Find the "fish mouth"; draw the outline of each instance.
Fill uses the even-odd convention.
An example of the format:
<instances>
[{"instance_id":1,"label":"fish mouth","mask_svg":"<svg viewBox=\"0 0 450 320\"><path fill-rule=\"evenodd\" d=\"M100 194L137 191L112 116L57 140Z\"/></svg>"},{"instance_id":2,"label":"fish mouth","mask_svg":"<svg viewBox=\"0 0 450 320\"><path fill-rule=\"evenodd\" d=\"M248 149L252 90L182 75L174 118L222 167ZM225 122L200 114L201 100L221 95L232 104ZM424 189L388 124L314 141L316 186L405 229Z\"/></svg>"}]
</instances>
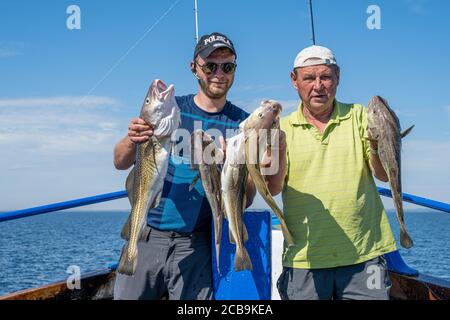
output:
<instances>
[{"instance_id":1,"label":"fish mouth","mask_svg":"<svg viewBox=\"0 0 450 320\"><path fill-rule=\"evenodd\" d=\"M153 92L155 97L160 101L164 101L174 90L174 85L172 84L169 86L166 85L162 80L158 79L157 78L154 82Z\"/></svg>"},{"instance_id":2,"label":"fish mouth","mask_svg":"<svg viewBox=\"0 0 450 320\"><path fill-rule=\"evenodd\" d=\"M371 102L375 104L379 104L381 103L387 105L387 101L381 97L379 96L375 96L373 97Z\"/></svg>"},{"instance_id":3,"label":"fish mouth","mask_svg":"<svg viewBox=\"0 0 450 320\"><path fill-rule=\"evenodd\" d=\"M281 114L282 108L281 104L276 104L272 106L272 111L278 115L280 112Z\"/></svg>"},{"instance_id":4,"label":"fish mouth","mask_svg":"<svg viewBox=\"0 0 450 320\"><path fill-rule=\"evenodd\" d=\"M282 105L280 103L273 101L268 100L270 101L266 101L270 103L269 106L269 111L271 112L277 116L282 112Z\"/></svg>"}]
</instances>

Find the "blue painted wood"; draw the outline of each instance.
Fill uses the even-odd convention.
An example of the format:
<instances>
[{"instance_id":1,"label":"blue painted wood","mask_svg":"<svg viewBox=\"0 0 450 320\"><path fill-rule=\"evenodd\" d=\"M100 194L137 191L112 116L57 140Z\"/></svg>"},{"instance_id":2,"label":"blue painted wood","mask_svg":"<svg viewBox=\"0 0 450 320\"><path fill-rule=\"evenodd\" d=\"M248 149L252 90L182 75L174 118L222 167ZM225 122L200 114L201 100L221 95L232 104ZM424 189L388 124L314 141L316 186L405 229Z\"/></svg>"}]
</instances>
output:
<instances>
[{"instance_id":1,"label":"blue painted wood","mask_svg":"<svg viewBox=\"0 0 450 320\"><path fill-rule=\"evenodd\" d=\"M388 270L399 274L410 276L417 276L419 275L419 271L408 266L405 262L401 256L399 251L397 250L390 253L385 254L384 256L386 260L388 268Z\"/></svg>"},{"instance_id":2,"label":"blue painted wood","mask_svg":"<svg viewBox=\"0 0 450 320\"><path fill-rule=\"evenodd\" d=\"M450 204L433 200L413 195L407 193L403 193L403 201L430 208L450 213ZM392 198L391 190L385 188L377 187L379 193L384 196L390 197Z\"/></svg>"},{"instance_id":3,"label":"blue painted wood","mask_svg":"<svg viewBox=\"0 0 450 320\"><path fill-rule=\"evenodd\" d=\"M245 244L251 259L253 266L253 271L246 271L234 272L234 259L236 246L229 241L228 221L224 218L220 255L220 275L217 270L216 264L214 240L212 240L212 264L214 295L216 300L271 300L271 213L267 210L247 210L244 214L244 221L249 235L249 239Z\"/></svg>"},{"instance_id":4,"label":"blue painted wood","mask_svg":"<svg viewBox=\"0 0 450 320\"><path fill-rule=\"evenodd\" d=\"M127 191L119 191L117 192L98 195L90 197L83 198L62 202L47 205L25 209L3 213L0 214L0 222L23 218L36 215L78 207L118 199L123 198L127 196Z\"/></svg>"},{"instance_id":5,"label":"blue painted wood","mask_svg":"<svg viewBox=\"0 0 450 320\"><path fill-rule=\"evenodd\" d=\"M121 191L104 194L57 203L36 207L25 209L2 213L0 213L0 222L23 218L25 217L57 211L93 204L123 198L127 196L127 191ZM420 197L405 193L403 193L403 199L404 201L450 213L450 204ZM392 197L390 190L385 188L377 187L380 194L388 197Z\"/></svg>"}]
</instances>

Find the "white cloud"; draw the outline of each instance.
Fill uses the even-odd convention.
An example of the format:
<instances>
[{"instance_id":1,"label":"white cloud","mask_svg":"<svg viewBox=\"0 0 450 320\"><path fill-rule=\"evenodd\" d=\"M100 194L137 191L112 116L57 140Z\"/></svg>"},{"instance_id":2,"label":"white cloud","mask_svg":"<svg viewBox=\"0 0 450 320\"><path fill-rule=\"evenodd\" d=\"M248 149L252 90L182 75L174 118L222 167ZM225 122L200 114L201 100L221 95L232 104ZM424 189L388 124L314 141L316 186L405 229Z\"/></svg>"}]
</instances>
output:
<instances>
[{"instance_id":1,"label":"white cloud","mask_svg":"<svg viewBox=\"0 0 450 320\"><path fill-rule=\"evenodd\" d=\"M448 159L450 159L450 141L422 140L405 140L403 145L402 160L402 180L403 192L438 201L449 202L450 189L448 182L450 179L450 166L448 166ZM267 206L262 198L258 195L255 199L251 208L256 209L267 208ZM382 198L385 208L389 210L394 210L394 205L392 199L383 196ZM426 210L428 209L404 202L404 208L408 210L413 209L421 209ZM376 180L376 185L389 189L389 185ZM277 196L275 199L278 205L282 208L281 196Z\"/></svg>"},{"instance_id":2,"label":"white cloud","mask_svg":"<svg viewBox=\"0 0 450 320\"><path fill-rule=\"evenodd\" d=\"M444 109L446 112L450 114L450 104L448 107L447 105Z\"/></svg>"},{"instance_id":3,"label":"white cloud","mask_svg":"<svg viewBox=\"0 0 450 320\"><path fill-rule=\"evenodd\" d=\"M19 107L23 108L34 107L86 107L109 106L115 106L119 105L119 102L113 98L97 96L60 96L58 97L39 97L29 98L7 99L0 99L0 107L18 108Z\"/></svg>"},{"instance_id":4,"label":"white cloud","mask_svg":"<svg viewBox=\"0 0 450 320\"><path fill-rule=\"evenodd\" d=\"M236 98L237 99L231 99L232 102L239 107L243 108L245 110L250 113L260 106L260 105L263 100L272 99L276 100L283 106L282 116L286 116L298 108L299 100L278 100L276 98L272 97L262 97L249 100L248 100Z\"/></svg>"},{"instance_id":5,"label":"white cloud","mask_svg":"<svg viewBox=\"0 0 450 320\"><path fill-rule=\"evenodd\" d=\"M284 86L279 84L277 85L266 85L260 84L262 85L255 84L251 84L249 85L241 85L233 89L233 92L237 93L241 93L250 92L255 93L266 92L272 90L279 90L283 89Z\"/></svg>"},{"instance_id":6,"label":"white cloud","mask_svg":"<svg viewBox=\"0 0 450 320\"><path fill-rule=\"evenodd\" d=\"M423 15L427 13L427 12L425 8L428 2L428 0L404 0L404 2L408 7L411 12L418 15Z\"/></svg>"},{"instance_id":7,"label":"white cloud","mask_svg":"<svg viewBox=\"0 0 450 320\"><path fill-rule=\"evenodd\" d=\"M0 99L0 146L4 151L4 157L13 157L15 153L24 150L33 154L33 158L43 158L58 155L80 154L86 152L99 152L104 149L111 149L111 141L117 138L126 130L119 126L120 120L116 113L121 103L114 98L91 96L75 96L71 97L54 97L7 99ZM28 160L21 159L20 166L28 166L32 163L24 163Z\"/></svg>"},{"instance_id":8,"label":"white cloud","mask_svg":"<svg viewBox=\"0 0 450 320\"><path fill-rule=\"evenodd\" d=\"M115 170L113 164L113 147L126 132L129 118L123 118L119 112L124 107L115 98L90 96L86 97L72 96L74 97L44 97L38 98L0 99L0 150L2 150L0 160L0 193L5 195L0 206L0 210L17 209L123 189L126 173Z\"/></svg>"},{"instance_id":9,"label":"white cloud","mask_svg":"<svg viewBox=\"0 0 450 320\"><path fill-rule=\"evenodd\" d=\"M4 58L16 56L22 54L22 52L25 47L25 43L16 41L0 41L0 58Z\"/></svg>"},{"instance_id":10,"label":"white cloud","mask_svg":"<svg viewBox=\"0 0 450 320\"><path fill-rule=\"evenodd\" d=\"M404 192L427 198L434 200L448 202L450 193L450 188L448 184L450 180L450 166L448 166L448 159L450 159L450 140L433 140L423 139L409 140L406 137L403 141L402 152L402 183Z\"/></svg>"}]
</instances>

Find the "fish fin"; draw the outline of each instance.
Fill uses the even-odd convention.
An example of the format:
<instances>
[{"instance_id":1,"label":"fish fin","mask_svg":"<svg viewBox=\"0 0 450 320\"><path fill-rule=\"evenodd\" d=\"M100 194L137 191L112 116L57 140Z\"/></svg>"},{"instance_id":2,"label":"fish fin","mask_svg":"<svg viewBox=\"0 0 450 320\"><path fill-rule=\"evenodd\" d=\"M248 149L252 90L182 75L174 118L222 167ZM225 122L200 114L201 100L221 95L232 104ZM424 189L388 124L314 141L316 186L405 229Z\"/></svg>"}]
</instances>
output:
<instances>
[{"instance_id":1,"label":"fish fin","mask_svg":"<svg viewBox=\"0 0 450 320\"><path fill-rule=\"evenodd\" d=\"M134 179L135 169L133 166L133 168L129 173L127 177L126 182L125 184L128 196L129 201L131 205L132 206L133 206L134 200L133 196L134 194L133 190L134 188Z\"/></svg>"},{"instance_id":2,"label":"fish fin","mask_svg":"<svg viewBox=\"0 0 450 320\"><path fill-rule=\"evenodd\" d=\"M228 218L226 212L225 203L223 193L221 189L220 188L221 193L221 197L220 206L223 217L227 220L228 220Z\"/></svg>"},{"instance_id":3,"label":"fish fin","mask_svg":"<svg viewBox=\"0 0 450 320\"><path fill-rule=\"evenodd\" d=\"M405 130L401 133L401 137L403 138L405 137L411 132L415 125L412 125L412 126Z\"/></svg>"},{"instance_id":4,"label":"fish fin","mask_svg":"<svg viewBox=\"0 0 450 320\"><path fill-rule=\"evenodd\" d=\"M364 139L365 139L372 142L378 142L379 134L377 133L373 133L373 130L375 129L367 128L368 136L369 137L364 137Z\"/></svg>"},{"instance_id":5,"label":"fish fin","mask_svg":"<svg viewBox=\"0 0 450 320\"><path fill-rule=\"evenodd\" d=\"M118 266L117 271L122 274L131 276L134 275L137 267L137 256L133 257L135 258L129 256L129 250L128 252L129 245L128 241L124 246L121 253Z\"/></svg>"},{"instance_id":6,"label":"fish fin","mask_svg":"<svg viewBox=\"0 0 450 320\"><path fill-rule=\"evenodd\" d=\"M248 270L252 271L253 269L252 263L249 256L248 252L244 246L241 250L236 250L236 253L234 259L234 271L238 272L239 271Z\"/></svg>"},{"instance_id":7,"label":"fish fin","mask_svg":"<svg viewBox=\"0 0 450 320\"><path fill-rule=\"evenodd\" d=\"M244 215L247 199L245 192L243 196L243 201L242 206L243 204L242 213L242 231L243 241L245 242L247 241L249 237L248 236L248 232L244 222L243 215Z\"/></svg>"},{"instance_id":8,"label":"fish fin","mask_svg":"<svg viewBox=\"0 0 450 320\"><path fill-rule=\"evenodd\" d=\"M122 229L121 234L121 238L128 241L130 237L131 225L131 214L127 219L127 220Z\"/></svg>"},{"instance_id":9,"label":"fish fin","mask_svg":"<svg viewBox=\"0 0 450 320\"><path fill-rule=\"evenodd\" d=\"M236 242L232 234L231 229L229 229L229 240L231 244L236 244Z\"/></svg>"},{"instance_id":10,"label":"fish fin","mask_svg":"<svg viewBox=\"0 0 450 320\"><path fill-rule=\"evenodd\" d=\"M200 178L200 173L198 173L194 178L190 185L189 186L189 192L190 192L194 189L195 185Z\"/></svg>"},{"instance_id":11,"label":"fish fin","mask_svg":"<svg viewBox=\"0 0 450 320\"><path fill-rule=\"evenodd\" d=\"M281 229L284 237L288 245L288 246L292 246L296 244L288 228L281 210L276 203L269 191L266 183L260 172L258 167L247 163L248 170L258 192L269 206L273 210L277 217L280 222Z\"/></svg>"},{"instance_id":12,"label":"fish fin","mask_svg":"<svg viewBox=\"0 0 450 320\"><path fill-rule=\"evenodd\" d=\"M403 247L407 249L412 248L414 244L412 239L411 239L409 235L406 231L407 230L400 230L400 242L402 246Z\"/></svg>"},{"instance_id":13,"label":"fish fin","mask_svg":"<svg viewBox=\"0 0 450 320\"><path fill-rule=\"evenodd\" d=\"M218 245L216 242L215 246L216 252L216 267L219 275L221 275L220 268L220 242Z\"/></svg>"},{"instance_id":14,"label":"fish fin","mask_svg":"<svg viewBox=\"0 0 450 320\"><path fill-rule=\"evenodd\" d=\"M152 209L158 207L162 196L162 189L155 198L152 204L149 209Z\"/></svg>"},{"instance_id":15,"label":"fish fin","mask_svg":"<svg viewBox=\"0 0 450 320\"><path fill-rule=\"evenodd\" d=\"M157 157L157 153L159 149L163 148L163 143L161 143L154 135L150 137L150 139L145 143L147 143L145 146L145 150L144 154L148 156L148 157L152 157L152 161L155 163L158 163L156 157ZM156 165L155 167L157 174L160 174L160 170L161 170L160 166ZM172 151L171 146L174 144L170 144L170 149L172 153ZM164 140L166 139L165 137Z\"/></svg>"},{"instance_id":16,"label":"fish fin","mask_svg":"<svg viewBox=\"0 0 450 320\"><path fill-rule=\"evenodd\" d=\"M243 224L243 240L244 242L248 241L248 237L249 238L247 229L244 223Z\"/></svg>"},{"instance_id":17,"label":"fish fin","mask_svg":"<svg viewBox=\"0 0 450 320\"><path fill-rule=\"evenodd\" d=\"M150 233L151 229L149 225L145 224L142 229L139 237L138 241L147 241L148 236Z\"/></svg>"},{"instance_id":18,"label":"fish fin","mask_svg":"<svg viewBox=\"0 0 450 320\"><path fill-rule=\"evenodd\" d=\"M239 125L239 129L242 131L244 130L247 122L248 118L244 119Z\"/></svg>"}]
</instances>

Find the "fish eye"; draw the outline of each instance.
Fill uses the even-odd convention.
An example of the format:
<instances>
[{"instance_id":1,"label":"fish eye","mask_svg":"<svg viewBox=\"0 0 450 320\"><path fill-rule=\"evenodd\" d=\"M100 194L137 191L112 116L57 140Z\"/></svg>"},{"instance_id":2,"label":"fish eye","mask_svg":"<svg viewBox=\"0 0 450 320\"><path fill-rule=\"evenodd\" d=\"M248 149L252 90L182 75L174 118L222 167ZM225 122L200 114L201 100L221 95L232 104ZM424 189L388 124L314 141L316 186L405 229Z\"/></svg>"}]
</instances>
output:
<instances>
[{"instance_id":1,"label":"fish eye","mask_svg":"<svg viewBox=\"0 0 450 320\"><path fill-rule=\"evenodd\" d=\"M258 115L259 118L262 118L263 116L262 112L261 114L260 112Z\"/></svg>"},{"instance_id":2,"label":"fish eye","mask_svg":"<svg viewBox=\"0 0 450 320\"><path fill-rule=\"evenodd\" d=\"M147 98L145 103L148 104L149 104L150 100L151 99Z\"/></svg>"}]
</instances>

